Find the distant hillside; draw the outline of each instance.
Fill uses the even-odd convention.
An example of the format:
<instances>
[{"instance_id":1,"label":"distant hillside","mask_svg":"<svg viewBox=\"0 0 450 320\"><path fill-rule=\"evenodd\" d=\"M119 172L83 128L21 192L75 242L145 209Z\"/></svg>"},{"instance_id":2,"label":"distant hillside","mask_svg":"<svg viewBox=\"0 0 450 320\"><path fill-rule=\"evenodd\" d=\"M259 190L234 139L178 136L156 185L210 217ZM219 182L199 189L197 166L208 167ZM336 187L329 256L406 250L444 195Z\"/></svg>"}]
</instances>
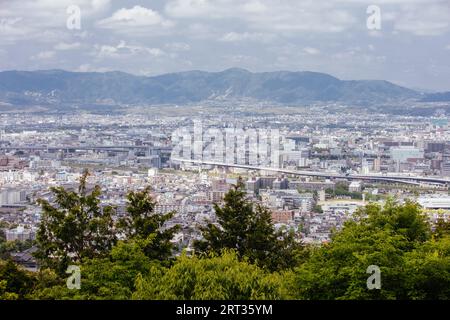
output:
<instances>
[{"instance_id":1,"label":"distant hillside","mask_svg":"<svg viewBox=\"0 0 450 320\"><path fill-rule=\"evenodd\" d=\"M420 97L417 92L385 81L372 80L358 81L344 81L323 73L307 72L276 72L254 73L241 69L229 69L222 72L211 72L193 71L169 74L151 77L136 76L120 72L92 73L69 72L57 70L25 72L21 71L10 71L0 72L0 101L15 105L67 103L87 104L92 103L121 104L183 104L215 99L246 98L289 104L297 104L319 102L337 102L357 104L368 104L383 103Z\"/></svg>"},{"instance_id":2,"label":"distant hillside","mask_svg":"<svg viewBox=\"0 0 450 320\"><path fill-rule=\"evenodd\" d=\"M450 92L441 92L443 93L438 93L428 94L421 100L424 102L450 102Z\"/></svg>"}]
</instances>

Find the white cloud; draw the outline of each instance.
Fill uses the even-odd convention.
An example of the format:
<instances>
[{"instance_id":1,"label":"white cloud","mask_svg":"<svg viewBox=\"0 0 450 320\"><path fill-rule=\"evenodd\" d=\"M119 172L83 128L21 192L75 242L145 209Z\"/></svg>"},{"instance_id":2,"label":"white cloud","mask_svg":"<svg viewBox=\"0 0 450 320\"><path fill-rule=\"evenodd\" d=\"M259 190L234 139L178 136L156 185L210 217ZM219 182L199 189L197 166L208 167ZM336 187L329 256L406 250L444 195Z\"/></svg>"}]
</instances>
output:
<instances>
[{"instance_id":1,"label":"white cloud","mask_svg":"<svg viewBox=\"0 0 450 320\"><path fill-rule=\"evenodd\" d=\"M107 9L110 4L110 0L60 0L56 1L50 0L11 0L7 1L2 1L3 16L18 17L26 17L28 23L34 24L36 22L40 22L40 25L37 24L33 25L37 28L42 27L61 27L61 22L65 22L68 16L66 10L69 6L74 5L79 6L81 10L82 18L87 18L100 13Z\"/></svg>"},{"instance_id":2,"label":"white cloud","mask_svg":"<svg viewBox=\"0 0 450 320\"><path fill-rule=\"evenodd\" d=\"M22 37L26 35L28 31L33 31L23 26L22 22L23 18L19 17L12 17L10 18L1 18L0 21L0 34L2 41L6 41L13 40L17 38Z\"/></svg>"},{"instance_id":3,"label":"white cloud","mask_svg":"<svg viewBox=\"0 0 450 320\"><path fill-rule=\"evenodd\" d=\"M230 19L238 21L240 25L245 24L249 31L262 30L284 34L288 33L309 32L323 33L340 32L351 30L364 30L366 25L366 7L371 3L360 0L332 0L322 1L306 0L302 1L294 0L252 0L248 1L234 0L170 0L165 7L165 11L169 16L181 19L207 20L215 24L221 19ZM448 0L381 0L376 3L381 7L382 23L390 23L396 31L417 35L442 35L450 30L450 6Z\"/></svg>"},{"instance_id":4,"label":"white cloud","mask_svg":"<svg viewBox=\"0 0 450 320\"><path fill-rule=\"evenodd\" d=\"M79 48L81 45L81 43L79 42L69 43L61 42L57 44L54 47L55 50L62 51L71 50Z\"/></svg>"},{"instance_id":5,"label":"white cloud","mask_svg":"<svg viewBox=\"0 0 450 320\"><path fill-rule=\"evenodd\" d=\"M173 42L175 43L170 43L165 45L166 48L172 51L178 52L189 51L191 50L191 46L189 44L182 42Z\"/></svg>"},{"instance_id":6,"label":"white cloud","mask_svg":"<svg viewBox=\"0 0 450 320\"><path fill-rule=\"evenodd\" d=\"M310 55L316 55L320 53L320 50L312 47L306 47L302 50L306 53Z\"/></svg>"},{"instance_id":7,"label":"white cloud","mask_svg":"<svg viewBox=\"0 0 450 320\"><path fill-rule=\"evenodd\" d=\"M166 6L166 12L170 15L174 17L180 17L184 18L189 17L195 17L202 16L207 14L211 14L215 7L210 1L206 0L178 0L174 1L170 1Z\"/></svg>"},{"instance_id":8,"label":"white cloud","mask_svg":"<svg viewBox=\"0 0 450 320\"><path fill-rule=\"evenodd\" d=\"M93 10L95 11L99 11L109 7L111 1L109 0L92 0L91 5Z\"/></svg>"},{"instance_id":9,"label":"white cloud","mask_svg":"<svg viewBox=\"0 0 450 320\"><path fill-rule=\"evenodd\" d=\"M253 1L249 1L243 5L242 10L243 8L244 12L253 13L264 13L268 11L269 9L265 4L258 0L251 0Z\"/></svg>"},{"instance_id":10,"label":"white cloud","mask_svg":"<svg viewBox=\"0 0 450 320\"><path fill-rule=\"evenodd\" d=\"M0 19L0 31L7 33L8 32L13 30L14 26L16 26L20 24L20 23L23 19L21 17L17 17L15 18L4 18Z\"/></svg>"},{"instance_id":11,"label":"white cloud","mask_svg":"<svg viewBox=\"0 0 450 320\"><path fill-rule=\"evenodd\" d=\"M55 56L55 52L53 51L41 51L43 52L39 52L38 54L31 57L32 60L45 60L53 58Z\"/></svg>"},{"instance_id":12,"label":"white cloud","mask_svg":"<svg viewBox=\"0 0 450 320\"><path fill-rule=\"evenodd\" d=\"M231 67L233 66L237 63L241 64L242 63L248 64L253 63L256 61L255 57L246 55L231 55L229 56L225 56L225 59L230 61L233 64L229 66Z\"/></svg>"},{"instance_id":13,"label":"white cloud","mask_svg":"<svg viewBox=\"0 0 450 320\"><path fill-rule=\"evenodd\" d=\"M7 57L7 51L3 49L0 48L0 58L5 59L3 58Z\"/></svg>"},{"instance_id":14,"label":"white cloud","mask_svg":"<svg viewBox=\"0 0 450 320\"><path fill-rule=\"evenodd\" d=\"M3 41L16 42L22 40L32 40L38 42L60 41L69 34L75 33L66 28L66 21L69 16L66 10L70 5L76 5L80 7L81 13L82 25L87 21L94 18L106 10L109 6L111 0L60 0L56 1L50 0L16 0L0 1L0 37Z\"/></svg>"},{"instance_id":15,"label":"white cloud","mask_svg":"<svg viewBox=\"0 0 450 320\"><path fill-rule=\"evenodd\" d=\"M210 19L237 17L244 15L257 14L263 14L269 12L269 8L267 4L268 1L262 0L249 0L245 1L235 0L170 0L166 5L165 9L168 15L179 18L198 18L198 17Z\"/></svg>"},{"instance_id":16,"label":"white cloud","mask_svg":"<svg viewBox=\"0 0 450 320\"><path fill-rule=\"evenodd\" d=\"M137 27L154 26L159 26L168 27L174 24L170 21L165 19L157 12L153 10L142 7L137 5L130 9L123 8L113 13L111 17L101 20L98 24L100 27L109 28Z\"/></svg>"},{"instance_id":17,"label":"white cloud","mask_svg":"<svg viewBox=\"0 0 450 320\"><path fill-rule=\"evenodd\" d=\"M274 38L274 36L270 34L256 33L252 33L246 32L242 33L230 32L225 34L218 40L225 42L231 42L252 41L256 41L265 42L269 41Z\"/></svg>"},{"instance_id":18,"label":"white cloud","mask_svg":"<svg viewBox=\"0 0 450 320\"><path fill-rule=\"evenodd\" d=\"M450 31L450 6L448 2L438 2L436 3L427 3L409 4L401 6L393 20L394 24L394 29L397 31L410 33L419 36L435 36L444 34Z\"/></svg>"},{"instance_id":19,"label":"white cloud","mask_svg":"<svg viewBox=\"0 0 450 320\"><path fill-rule=\"evenodd\" d=\"M95 67L90 64L83 64L74 69L74 71L79 72L105 72L112 71L112 69L106 68L101 68Z\"/></svg>"},{"instance_id":20,"label":"white cloud","mask_svg":"<svg viewBox=\"0 0 450 320\"><path fill-rule=\"evenodd\" d=\"M121 41L117 46L105 45L96 45L94 55L98 58L111 58L126 57L138 55L149 55L155 57L159 57L165 55L164 51L158 48L152 48L141 46L131 45L127 45L125 41Z\"/></svg>"},{"instance_id":21,"label":"white cloud","mask_svg":"<svg viewBox=\"0 0 450 320\"><path fill-rule=\"evenodd\" d=\"M308 0L304 1L290 0L283 1L275 0L254 0L250 1L230 0L171 0L165 7L166 13L170 16L182 19L193 19L191 18L206 20L229 19L235 19L247 24L250 29L272 31L277 30L283 32L315 31L320 32L336 32L346 30L356 22L355 16L346 8L341 5L336 5L336 1L316 1Z\"/></svg>"}]
</instances>

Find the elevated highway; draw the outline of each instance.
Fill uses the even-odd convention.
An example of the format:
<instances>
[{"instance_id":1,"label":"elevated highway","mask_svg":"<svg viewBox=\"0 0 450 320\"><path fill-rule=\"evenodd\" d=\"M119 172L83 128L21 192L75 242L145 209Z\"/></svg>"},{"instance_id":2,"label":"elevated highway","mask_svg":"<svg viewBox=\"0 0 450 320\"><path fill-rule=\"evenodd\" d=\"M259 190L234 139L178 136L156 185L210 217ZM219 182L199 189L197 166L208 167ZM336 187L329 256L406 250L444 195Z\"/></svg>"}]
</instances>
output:
<instances>
[{"instance_id":1,"label":"elevated highway","mask_svg":"<svg viewBox=\"0 0 450 320\"><path fill-rule=\"evenodd\" d=\"M253 170L276 172L300 176L315 177L319 177L327 179L343 179L352 180L375 181L381 181L395 183L400 183L412 185L419 185L423 183L439 185L448 187L450 184L450 180L436 177L418 176L395 175L379 174L370 174L366 175L356 174L344 174L299 170L293 170L271 167L264 167L249 165L225 163L211 161L197 160L178 158L172 158L171 161L174 162L187 163L203 165L211 165L221 167L239 168Z\"/></svg>"}]
</instances>

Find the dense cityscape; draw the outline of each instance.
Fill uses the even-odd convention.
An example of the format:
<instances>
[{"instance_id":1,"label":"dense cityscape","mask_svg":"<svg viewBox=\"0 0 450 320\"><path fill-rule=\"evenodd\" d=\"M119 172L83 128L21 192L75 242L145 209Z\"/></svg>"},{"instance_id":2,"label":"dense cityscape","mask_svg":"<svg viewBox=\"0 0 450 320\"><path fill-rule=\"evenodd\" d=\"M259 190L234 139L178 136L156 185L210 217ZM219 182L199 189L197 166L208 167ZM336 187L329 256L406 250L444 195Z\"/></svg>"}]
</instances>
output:
<instances>
[{"instance_id":1,"label":"dense cityscape","mask_svg":"<svg viewBox=\"0 0 450 320\"><path fill-rule=\"evenodd\" d=\"M35 240L37 226L40 219L40 209L36 199L53 200L49 188L53 186L75 187L84 168L90 169L89 184L102 186L102 204L117 206L119 216L125 213L125 194L132 190L141 190L150 185L152 195L157 202L156 213L177 212L170 223L183 226L173 239L179 249L186 248L191 251L193 241L201 238L198 226L215 220L213 204L220 203L227 192L240 176L244 178L248 198L269 208L276 227L294 230L300 240L306 243L321 243L329 241L332 230L341 227L346 220L351 218L356 209L370 202L384 203L391 196L399 200L412 199L420 203L433 223L441 216L448 220L450 205L447 180L450 184L450 131L447 118L441 114L429 118L380 114L372 115L341 112L325 113L326 107L306 114L301 112L285 114L265 112L246 114L246 106L218 114L212 106L197 107L207 113L209 109L215 115L199 118L206 133L208 128L277 129L280 136L278 169L285 169L289 172L302 171L330 174L331 178L232 167L225 165L214 165L174 160L172 136L177 128L193 128L193 119L182 114L178 116L155 116L150 113L83 114L2 114L0 147L2 151L0 162L1 204L0 222L8 240ZM26 251L12 254L18 261L36 267ZM418 177L436 178L438 182L400 180L401 177L413 178ZM400 177L395 181L371 179L371 175ZM249 149L248 139L235 150ZM248 156L241 161L243 165L251 164ZM204 142L201 150L208 150L208 143ZM366 176L364 180L353 177Z\"/></svg>"}]
</instances>

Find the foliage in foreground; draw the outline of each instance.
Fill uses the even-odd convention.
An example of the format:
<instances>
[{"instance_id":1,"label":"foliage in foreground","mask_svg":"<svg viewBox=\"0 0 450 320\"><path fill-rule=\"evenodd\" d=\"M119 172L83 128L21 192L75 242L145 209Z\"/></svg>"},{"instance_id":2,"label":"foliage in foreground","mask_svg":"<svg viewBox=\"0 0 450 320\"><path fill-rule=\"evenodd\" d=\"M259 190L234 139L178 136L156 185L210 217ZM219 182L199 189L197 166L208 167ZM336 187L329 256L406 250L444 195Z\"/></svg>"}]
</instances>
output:
<instances>
[{"instance_id":1,"label":"foliage in foreground","mask_svg":"<svg viewBox=\"0 0 450 320\"><path fill-rule=\"evenodd\" d=\"M433 230L417 204L410 202L400 205L391 201L383 207L371 204L360 210L355 221L348 221L341 231L336 232L329 243L318 246L295 246L291 238L284 238L268 225L270 220L264 208L256 208L246 200L238 187L229 192L222 207L216 206L219 217L219 226L210 225L204 229L205 241L197 245L204 251L199 255L171 258L173 248L170 241L177 228L164 228L164 224L172 215L158 216L154 213L154 204L147 190L129 194L128 199L128 218L110 227L109 218L101 213L97 200L98 194L71 193L61 189L55 190L58 197L58 209L49 203L42 203L46 215L38 242L41 254L47 250L53 254L41 257L44 267L37 273L27 272L10 261L0 261L0 299L213 299L236 300L259 299L450 299L450 222L440 221ZM61 268L68 263L79 264L81 271L81 290L69 290L66 285L66 277ZM76 245L79 237L90 240L91 231L100 240L115 239L101 251L86 240L69 255L60 250L66 246ZM381 268L381 290L367 290L367 279L371 275L365 272L370 264ZM64 227L78 238L68 240L63 232ZM118 241L117 232L127 236L122 240ZM80 225L81 221L86 222L89 228ZM62 222L61 226L56 225L55 221Z\"/></svg>"},{"instance_id":2,"label":"foliage in foreground","mask_svg":"<svg viewBox=\"0 0 450 320\"><path fill-rule=\"evenodd\" d=\"M133 295L133 299L192 300L238 300L261 299L279 299L283 297L282 287L284 279L277 273L270 274L257 266L244 261L239 261L237 253L233 251L224 251L222 255L204 258L181 256L173 266L167 269L154 267L146 277L140 275L136 280L136 290Z\"/></svg>"},{"instance_id":3,"label":"foliage in foreground","mask_svg":"<svg viewBox=\"0 0 450 320\"><path fill-rule=\"evenodd\" d=\"M445 243L449 241L447 237L437 241L431 239L431 229L426 219L417 204L409 203L398 205L389 201L384 208L371 204L359 212L360 217L359 221L349 221L342 230L334 235L330 243L314 250L308 260L296 269L296 282L293 286L297 297L308 299L413 299L418 297L410 287L420 275L420 268L425 272L426 261L415 259L418 264L413 267L412 256L423 255L422 251L426 247L438 253L436 262L440 267L449 270L449 255L445 253ZM366 283L369 276L366 272L370 265L380 266L381 272L382 290L367 290ZM435 290L429 290L421 298L435 298ZM442 273L439 281L449 282L450 278L448 274Z\"/></svg>"},{"instance_id":4,"label":"foliage in foreground","mask_svg":"<svg viewBox=\"0 0 450 320\"><path fill-rule=\"evenodd\" d=\"M299 259L302 254L302 246L296 241L293 233L287 230L275 231L271 218L271 212L266 208L259 205L255 205L247 199L247 195L242 180L224 196L224 204L222 207L216 204L214 208L217 219L217 224L209 223L201 229L204 239L195 243L196 252L206 254L211 253L218 255L225 249L235 250L239 258L246 258L250 262L273 271L291 268L297 264Z\"/></svg>"}]
</instances>

